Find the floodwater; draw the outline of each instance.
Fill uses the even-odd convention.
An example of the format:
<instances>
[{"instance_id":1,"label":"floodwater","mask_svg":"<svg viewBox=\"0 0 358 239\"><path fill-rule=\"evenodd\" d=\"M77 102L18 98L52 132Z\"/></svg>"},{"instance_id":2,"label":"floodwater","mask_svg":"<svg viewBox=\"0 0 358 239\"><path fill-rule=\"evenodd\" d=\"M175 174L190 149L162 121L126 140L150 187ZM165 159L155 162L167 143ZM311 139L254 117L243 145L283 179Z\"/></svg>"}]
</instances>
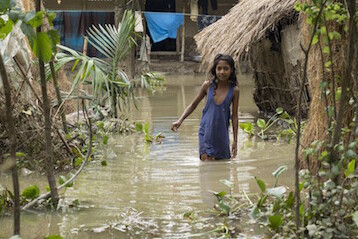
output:
<instances>
[{"instance_id":1,"label":"floodwater","mask_svg":"<svg viewBox=\"0 0 358 239\"><path fill-rule=\"evenodd\" d=\"M110 137L108 145L97 150L97 155L102 155L108 166L101 166L100 160L89 164L76 180L73 187L61 192L65 197L66 202L79 201L78 207L64 209L58 212L39 213L29 212L23 213L21 219L21 238L40 238L52 234L58 234L66 238L210 238L210 235L203 236L198 233L212 230L215 225L210 225L210 220L205 218L199 223L193 223L182 217L185 212L212 209L215 202L213 192L230 191L221 181L228 180L234 183L233 193L239 197L244 190L247 194L257 193L259 189L253 177L256 176L264 180L268 186L273 186L274 179L271 173L280 165L287 165L289 169L281 177L279 182L293 190L293 173L294 145L281 142L269 142L256 139L250 140L240 129L239 136L238 157L229 161L201 162L198 157L198 138L197 134L202 110L205 104L204 100L189 118L185 120L178 132L170 131L171 122L175 121L198 92L204 76L198 75L168 76L167 78L167 89L161 93L150 94L144 90L138 90L140 98L138 111L132 110L131 119L142 122L149 122L152 134L161 133L166 137L161 144L145 144L143 134L137 133L125 136L116 134ZM240 122L250 121L254 122L257 109L252 98L253 82L249 77L242 76L240 80L240 95L239 112ZM20 177L22 190L31 184L37 184L44 193L46 185L45 176L33 175ZM0 217L0 238L8 238L12 232L12 217ZM245 226L242 230L242 238L253 238L257 231ZM0 183L11 188L10 175L0 175Z\"/></svg>"}]
</instances>

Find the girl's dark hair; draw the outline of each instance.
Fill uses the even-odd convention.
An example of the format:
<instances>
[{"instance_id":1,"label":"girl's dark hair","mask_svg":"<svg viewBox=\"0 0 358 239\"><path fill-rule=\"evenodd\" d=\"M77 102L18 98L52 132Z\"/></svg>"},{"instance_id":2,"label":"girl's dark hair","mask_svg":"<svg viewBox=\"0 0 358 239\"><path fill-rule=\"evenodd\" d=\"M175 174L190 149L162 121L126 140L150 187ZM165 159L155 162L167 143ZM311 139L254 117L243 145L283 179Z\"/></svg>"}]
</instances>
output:
<instances>
[{"instance_id":1,"label":"girl's dark hair","mask_svg":"<svg viewBox=\"0 0 358 239\"><path fill-rule=\"evenodd\" d=\"M215 94L215 90L217 89L218 79L216 73L216 67L220 60L226 61L230 66L232 71L229 77L229 82L234 86L238 85L236 74L236 72L235 63L233 59L230 55L222 54L217 54L214 59L213 65L209 71L213 78L212 77L212 81L214 84L214 96Z\"/></svg>"}]
</instances>

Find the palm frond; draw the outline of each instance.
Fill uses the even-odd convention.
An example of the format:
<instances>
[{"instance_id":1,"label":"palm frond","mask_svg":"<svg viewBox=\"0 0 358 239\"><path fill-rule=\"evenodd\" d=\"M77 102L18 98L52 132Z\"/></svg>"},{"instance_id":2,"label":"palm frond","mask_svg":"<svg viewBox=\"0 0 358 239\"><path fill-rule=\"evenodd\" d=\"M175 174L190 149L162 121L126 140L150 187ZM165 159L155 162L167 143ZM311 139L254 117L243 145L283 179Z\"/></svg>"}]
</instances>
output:
<instances>
[{"instance_id":1,"label":"palm frond","mask_svg":"<svg viewBox=\"0 0 358 239\"><path fill-rule=\"evenodd\" d=\"M114 58L115 54L115 49L111 48L113 47L106 43L111 41L107 40L104 40L108 38L103 34L100 32L94 32L98 29L93 26L87 31L88 37L89 35L88 41L91 45L106 57L109 58Z\"/></svg>"},{"instance_id":2,"label":"palm frond","mask_svg":"<svg viewBox=\"0 0 358 239\"><path fill-rule=\"evenodd\" d=\"M121 27L117 28L112 25L99 26L97 27L93 26L87 31L88 35L88 42L108 59L104 60L93 57L89 57L83 54L65 46L58 46L63 52L56 54L56 60L55 68L58 69L71 62L75 62L72 70L76 70L69 96L79 83L86 83L92 85L94 101L103 105L108 102L111 108L112 112L116 112L117 107L122 109L122 104L129 106L130 99L134 99L133 84L125 72L119 68L119 63L127 54L135 42L132 36L134 33L135 18L131 12L125 12L122 20Z\"/></svg>"}]
</instances>

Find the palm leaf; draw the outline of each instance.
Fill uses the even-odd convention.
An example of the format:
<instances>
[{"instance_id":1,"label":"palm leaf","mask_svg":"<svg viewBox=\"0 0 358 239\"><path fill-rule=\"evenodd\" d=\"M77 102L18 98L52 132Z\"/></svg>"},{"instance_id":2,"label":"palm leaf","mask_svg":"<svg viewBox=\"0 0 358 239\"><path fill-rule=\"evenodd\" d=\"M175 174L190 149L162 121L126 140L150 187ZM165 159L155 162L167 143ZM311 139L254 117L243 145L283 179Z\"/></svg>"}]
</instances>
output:
<instances>
[{"instance_id":1,"label":"palm leaf","mask_svg":"<svg viewBox=\"0 0 358 239\"><path fill-rule=\"evenodd\" d=\"M106 57L109 58L113 58L114 56L114 51L107 45L103 39L105 37L101 34L98 34L93 31L91 29L87 32L89 36L88 41L89 43Z\"/></svg>"},{"instance_id":2,"label":"palm leaf","mask_svg":"<svg viewBox=\"0 0 358 239\"><path fill-rule=\"evenodd\" d=\"M106 61L93 57L89 57L79 52L64 46L58 46L63 52L56 54L56 60L55 69L59 69L69 62L74 62L73 71L76 67L76 73L73 79L72 85L69 96L79 83L88 83L92 85L94 101L103 104L108 101L111 108L112 112L116 112L116 107L122 109L122 104L129 106L130 99L134 99L133 85L126 73L118 67L121 60L128 54L130 47L136 44L132 36L134 33L135 18L131 12L125 12L119 29L112 25L99 26L97 27L93 26L87 31L88 35L88 42L97 50L107 57Z\"/></svg>"}]
</instances>

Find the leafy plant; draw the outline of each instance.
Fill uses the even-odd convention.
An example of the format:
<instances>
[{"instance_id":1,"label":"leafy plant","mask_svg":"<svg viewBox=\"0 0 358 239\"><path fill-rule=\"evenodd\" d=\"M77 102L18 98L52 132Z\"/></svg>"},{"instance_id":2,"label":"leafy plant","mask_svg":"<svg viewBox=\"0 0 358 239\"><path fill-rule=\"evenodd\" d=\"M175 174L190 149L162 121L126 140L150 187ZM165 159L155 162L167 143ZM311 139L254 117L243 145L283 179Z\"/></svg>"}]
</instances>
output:
<instances>
[{"instance_id":1,"label":"leafy plant","mask_svg":"<svg viewBox=\"0 0 358 239\"><path fill-rule=\"evenodd\" d=\"M71 178L73 175L72 173L69 174L65 176L66 175L62 175L60 176L58 181L59 185L61 185ZM73 185L73 181L65 185L66 188L74 186Z\"/></svg>"},{"instance_id":2,"label":"leafy plant","mask_svg":"<svg viewBox=\"0 0 358 239\"><path fill-rule=\"evenodd\" d=\"M286 123L287 127L288 128L285 128L281 129L277 135L278 138L286 138L288 141L290 143L293 137L296 136L298 129L297 120L286 112L285 110L279 117L280 119L281 120ZM304 129L306 122L307 121L301 121L301 131Z\"/></svg>"},{"instance_id":3,"label":"leafy plant","mask_svg":"<svg viewBox=\"0 0 358 239\"><path fill-rule=\"evenodd\" d=\"M39 190L38 186L35 185L31 185L29 186L23 191L21 195L24 200L31 200L37 198L40 194L40 188Z\"/></svg>"},{"instance_id":4,"label":"leafy plant","mask_svg":"<svg viewBox=\"0 0 358 239\"><path fill-rule=\"evenodd\" d=\"M266 133L279 119L277 116L281 115L283 113L283 109L281 107L276 109L276 113L273 116L272 115L266 123L265 119L259 118L256 123L257 126L259 127L260 131L258 134L259 137L263 139L267 139L268 137L266 134Z\"/></svg>"},{"instance_id":5,"label":"leafy plant","mask_svg":"<svg viewBox=\"0 0 358 239\"><path fill-rule=\"evenodd\" d=\"M215 193L214 194L216 197L218 201L218 205L219 207L225 215L229 215L232 209L231 206L224 201L224 196L225 198L226 193L225 191L221 191L223 192Z\"/></svg>"},{"instance_id":6,"label":"leafy plant","mask_svg":"<svg viewBox=\"0 0 358 239\"><path fill-rule=\"evenodd\" d=\"M287 170L287 166L281 166L275 170L272 174L275 178L276 180L273 188L266 188L266 184L263 180L256 177L254 177L256 182L260 189L260 195L259 195L257 203L252 208L250 213L250 217L254 219L261 217L261 212L264 207L264 205L269 196L273 196L275 199L280 201L286 191L286 188L282 186L279 187L277 186L278 180L280 176L283 172ZM277 217L273 217L272 220L273 222L277 223ZM276 228L277 224L276 224L272 226Z\"/></svg>"},{"instance_id":7,"label":"leafy plant","mask_svg":"<svg viewBox=\"0 0 358 239\"><path fill-rule=\"evenodd\" d=\"M20 9L16 7L16 0L5 0L1 2L0 7L0 11L1 15L7 15L9 18L5 21L2 17L0 20L0 39L5 38L12 30L16 23L20 23L21 31L27 36L32 50L36 57L40 59L45 62L47 62L51 59L53 52L54 46L59 43L60 37L56 30L51 30L39 32L35 32L35 28L42 26L44 19L48 19L48 23L52 26L53 19L57 16L54 12L42 11L31 11L24 13Z\"/></svg>"},{"instance_id":8,"label":"leafy plant","mask_svg":"<svg viewBox=\"0 0 358 239\"><path fill-rule=\"evenodd\" d=\"M243 122L239 124L239 126L243 131L249 135L249 137L252 137L254 135L253 131L254 127L253 123L249 122Z\"/></svg>"},{"instance_id":9,"label":"leafy plant","mask_svg":"<svg viewBox=\"0 0 358 239\"><path fill-rule=\"evenodd\" d=\"M0 216L5 213L11 208L13 207L14 196L11 191L10 191L6 188L4 188L0 183Z\"/></svg>"},{"instance_id":10,"label":"leafy plant","mask_svg":"<svg viewBox=\"0 0 358 239\"><path fill-rule=\"evenodd\" d=\"M283 218L282 214L276 214L268 217L269 222L268 226L274 230L278 230L283 223L283 219L281 218Z\"/></svg>"},{"instance_id":11,"label":"leafy plant","mask_svg":"<svg viewBox=\"0 0 358 239\"><path fill-rule=\"evenodd\" d=\"M134 99L133 84L125 73L120 67L120 63L126 56L133 45L136 44L133 38L134 31L135 19L133 15L130 11L126 11L118 28L112 25L98 26L99 27L92 26L88 31L88 42L108 59L104 60L93 57L89 57L81 53L64 46L57 46L64 52L56 54L57 62L54 69L58 70L67 63L74 62L72 70L78 69L72 83L71 93L80 82L92 85L93 94L93 101L100 105L105 105L108 101L111 108L111 111L114 116L118 116L117 108L121 110L124 105L129 106L130 99Z\"/></svg>"},{"instance_id":12,"label":"leafy plant","mask_svg":"<svg viewBox=\"0 0 358 239\"><path fill-rule=\"evenodd\" d=\"M165 80L160 74L152 72L153 73L148 72L146 73L142 73L140 76L140 84L142 88L145 88L153 93L157 91L162 91L164 88Z\"/></svg>"},{"instance_id":13,"label":"leafy plant","mask_svg":"<svg viewBox=\"0 0 358 239\"><path fill-rule=\"evenodd\" d=\"M154 142L161 143L165 137L166 136L163 136L161 132L155 135L151 135L149 131L149 124L148 122L144 124L137 122L135 125L136 131L139 132L143 132L144 134L144 141L147 143L152 143Z\"/></svg>"}]
</instances>

